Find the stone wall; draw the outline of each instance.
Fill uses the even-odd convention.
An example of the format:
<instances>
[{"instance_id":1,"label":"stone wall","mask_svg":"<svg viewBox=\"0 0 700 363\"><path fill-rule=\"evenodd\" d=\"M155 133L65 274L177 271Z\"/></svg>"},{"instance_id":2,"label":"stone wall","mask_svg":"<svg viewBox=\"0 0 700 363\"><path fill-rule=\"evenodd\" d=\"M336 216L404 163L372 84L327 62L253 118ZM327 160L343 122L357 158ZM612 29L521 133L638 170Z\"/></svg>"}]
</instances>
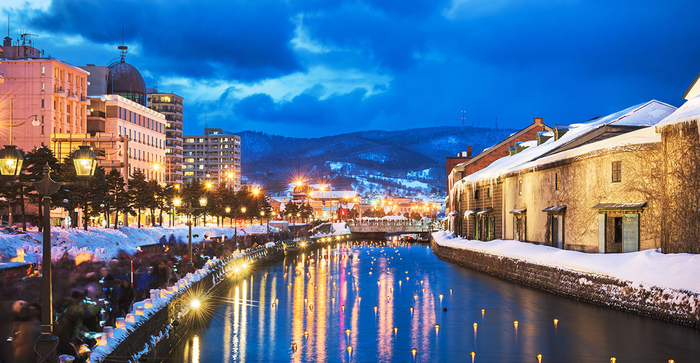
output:
<instances>
[{"instance_id":1,"label":"stone wall","mask_svg":"<svg viewBox=\"0 0 700 363\"><path fill-rule=\"evenodd\" d=\"M700 299L700 294L685 291L662 289L657 287L645 288L633 285L629 282L605 276L565 269L556 266L542 265L523 260L511 258L474 251L441 246L432 239L431 244L433 251L440 259L505 279L559 295L582 301L694 327L700 327L700 312L695 303Z\"/></svg>"},{"instance_id":2,"label":"stone wall","mask_svg":"<svg viewBox=\"0 0 700 363\"><path fill-rule=\"evenodd\" d=\"M663 150L664 171L662 208L664 212L660 218L663 232L661 239L661 247L664 253L700 253L700 140L698 132L698 121L693 121L664 126L661 131Z\"/></svg>"}]
</instances>

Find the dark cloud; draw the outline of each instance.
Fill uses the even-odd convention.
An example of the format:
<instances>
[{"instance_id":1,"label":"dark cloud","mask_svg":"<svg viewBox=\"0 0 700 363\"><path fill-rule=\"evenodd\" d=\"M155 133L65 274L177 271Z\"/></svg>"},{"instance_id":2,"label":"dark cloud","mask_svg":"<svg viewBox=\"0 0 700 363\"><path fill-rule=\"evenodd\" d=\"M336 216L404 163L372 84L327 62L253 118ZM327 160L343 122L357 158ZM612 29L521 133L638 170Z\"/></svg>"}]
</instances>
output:
<instances>
[{"instance_id":1,"label":"dark cloud","mask_svg":"<svg viewBox=\"0 0 700 363\"><path fill-rule=\"evenodd\" d=\"M184 1L148 1L132 0L107 2L103 1L78 2L70 0L54 0L46 12L31 11L27 16L36 30L70 35L79 34L92 42L117 44L121 41L122 24L125 28L125 44L139 43L142 49L141 60L156 73L185 75L191 77L215 77L232 78L247 81L282 75L300 69L297 60L288 43L293 35L294 26L290 20L291 15L285 3L280 1L239 1L223 3L204 1L198 2Z\"/></svg>"},{"instance_id":2,"label":"dark cloud","mask_svg":"<svg viewBox=\"0 0 700 363\"><path fill-rule=\"evenodd\" d=\"M201 2L157 1L82 2L55 0L47 11L25 10L23 16L33 31L80 35L97 44L119 44L122 24L126 25L126 43L139 45L129 58L137 67L158 77L171 76L246 83L247 87L266 79L307 72L312 67L323 67L353 77L354 70L391 79L345 93L331 87L334 82L313 79L319 83L283 102L263 93L241 97L242 89L230 88L215 101L185 100L185 132L199 132L205 110L210 124L237 130L250 129L300 136L316 136L363 129L396 129L461 123L461 111L467 111L469 123L507 127L520 128L539 115L549 124L579 122L655 98L679 106L683 92L698 73L700 27L696 26L700 3L688 0L665 2L642 0L636 2L531 0L495 1L466 1L451 12L452 0L334 0ZM93 54L93 49L79 50L73 46L48 50L53 55L80 64L106 62L118 52ZM299 22L311 44L297 49L291 42ZM277 95L288 91L283 83Z\"/></svg>"}]
</instances>

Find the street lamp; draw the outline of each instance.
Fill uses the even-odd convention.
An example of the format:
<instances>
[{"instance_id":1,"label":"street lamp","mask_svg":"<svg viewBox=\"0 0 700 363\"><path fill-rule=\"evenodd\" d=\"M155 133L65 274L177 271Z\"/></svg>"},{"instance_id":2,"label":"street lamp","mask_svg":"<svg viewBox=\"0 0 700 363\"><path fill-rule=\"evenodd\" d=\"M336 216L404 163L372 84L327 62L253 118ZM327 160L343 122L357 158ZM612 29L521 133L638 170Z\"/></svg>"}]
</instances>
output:
<instances>
[{"instance_id":1,"label":"street lamp","mask_svg":"<svg viewBox=\"0 0 700 363\"><path fill-rule=\"evenodd\" d=\"M192 234L192 213L206 206L207 202L207 198L204 196L199 199L199 203L201 208L193 207L191 204L187 207L182 207L182 210L188 214L188 227L189 231L188 236L189 260L186 266L186 272L194 272L193 259ZM173 203L176 207L180 207L182 205L182 201L180 198L176 198Z\"/></svg>"},{"instance_id":2,"label":"street lamp","mask_svg":"<svg viewBox=\"0 0 700 363\"><path fill-rule=\"evenodd\" d=\"M21 151L17 149L15 145L6 145L0 152L0 174L4 176L8 176L17 177L20 175L22 166L23 165L24 157L21 152Z\"/></svg>"},{"instance_id":3,"label":"street lamp","mask_svg":"<svg viewBox=\"0 0 700 363\"><path fill-rule=\"evenodd\" d=\"M31 183L42 197L44 210L42 252L42 324L41 333L36 344L36 351L40 362L48 361L52 362L59 361L55 349L59 342L57 337L53 335L53 313L51 255L50 208L51 195L57 192L61 186L69 183L53 181L50 176L51 170L47 162L43 169L43 180ZM13 179L19 176L24 157L14 145L7 145L0 153L0 175ZM81 146L73 155L77 176L81 178L93 175L97 162L94 152L89 146Z\"/></svg>"}]
</instances>

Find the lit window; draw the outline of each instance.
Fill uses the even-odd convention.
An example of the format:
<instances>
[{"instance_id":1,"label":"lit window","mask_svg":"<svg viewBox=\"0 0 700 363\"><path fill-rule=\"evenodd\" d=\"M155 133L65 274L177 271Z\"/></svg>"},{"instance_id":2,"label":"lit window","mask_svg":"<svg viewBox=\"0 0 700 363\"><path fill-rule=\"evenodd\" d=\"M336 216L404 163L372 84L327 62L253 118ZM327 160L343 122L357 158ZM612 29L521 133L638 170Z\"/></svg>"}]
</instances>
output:
<instances>
[{"instance_id":1,"label":"lit window","mask_svg":"<svg viewBox=\"0 0 700 363\"><path fill-rule=\"evenodd\" d=\"M45 75L45 66L42 66L41 69L41 75Z\"/></svg>"},{"instance_id":2,"label":"lit window","mask_svg":"<svg viewBox=\"0 0 700 363\"><path fill-rule=\"evenodd\" d=\"M519 196L522 196L523 188L523 183L521 179L519 182L518 190Z\"/></svg>"},{"instance_id":3,"label":"lit window","mask_svg":"<svg viewBox=\"0 0 700 363\"><path fill-rule=\"evenodd\" d=\"M560 175L558 171L556 174L555 172L555 190L560 190Z\"/></svg>"},{"instance_id":4,"label":"lit window","mask_svg":"<svg viewBox=\"0 0 700 363\"><path fill-rule=\"evenodd\" d=\"M45 82L42 82L41 87L41 91L45 91Z\"/></svg>"}]
</instances>

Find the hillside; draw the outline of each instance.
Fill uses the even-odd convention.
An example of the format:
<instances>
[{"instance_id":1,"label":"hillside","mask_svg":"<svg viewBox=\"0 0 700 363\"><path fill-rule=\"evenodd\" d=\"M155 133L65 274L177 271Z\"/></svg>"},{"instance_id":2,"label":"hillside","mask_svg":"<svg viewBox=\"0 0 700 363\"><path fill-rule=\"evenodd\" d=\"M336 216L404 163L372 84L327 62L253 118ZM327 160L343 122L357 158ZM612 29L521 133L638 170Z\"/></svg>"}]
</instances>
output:
<instances>
[{"instance_id":1,"label":"hillside","mask_svg":"<svg viewBox=\"0 0 700 363\"><path fill-rule=\"evenodd\" d=\"M394 131L364 131L317 138L295 138L250 131L237 132L242 141L242 167L244 176L257 183L264 183L273 193L284 189L286 184L298 176L305 175L305 179L320 180L325 176L330 176L335 185L350 187L366 192L390 193L400 195L417 193L430 194L445 194L445 156L454 156L471 145L475 154L505 138L515 130L507 129L440 127L432 127Z\"/></svg>"}]
</instances>

